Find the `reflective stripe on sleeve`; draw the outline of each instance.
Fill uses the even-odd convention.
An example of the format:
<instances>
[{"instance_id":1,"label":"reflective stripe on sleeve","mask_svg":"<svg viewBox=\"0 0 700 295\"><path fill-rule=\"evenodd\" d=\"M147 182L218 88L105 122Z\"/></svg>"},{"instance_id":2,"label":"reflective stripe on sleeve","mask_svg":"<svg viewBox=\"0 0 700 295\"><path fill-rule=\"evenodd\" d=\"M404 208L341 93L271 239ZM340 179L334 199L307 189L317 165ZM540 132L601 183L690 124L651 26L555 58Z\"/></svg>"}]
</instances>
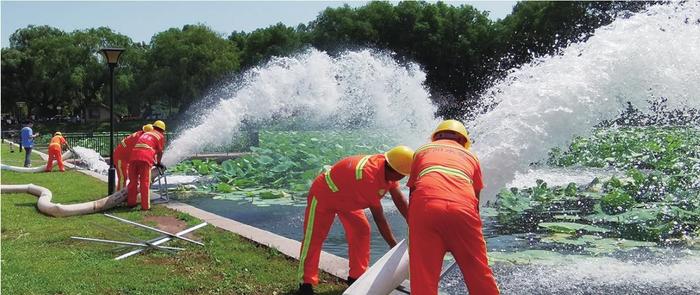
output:
<instances>
[{"instance_id":1,"label":"reflective stripe on sleeve","mask_svg":"<svg viewBox=\"0 0 700 295\"><path fill-rule=\"evenodd\" d=\"M364 167L368 161L371 156L365 156L360 160L356 166L355 173L356 180L361 180L363 175L363 171Z\"/></svg>"},{"instance_id":2,"label":"reflective stripe on sleeve","mask_svg":"<svg viewBox=\"0 0 700 295\"><path fill-rule=\"evenodd\" d=\"M332 192L338 192L339 190L331 178L331 169L328 169L325 173L325 180L329 188Z\"/></svg>"},{"instance_id":3,"label":"reflective stripe on sleeve","mask_svg":"<svg viewBox=\"0 0 700 295\"><path fill-rule=\"evenodd\" d=\"M473 182L473 181L469 175L460 170L443 166L435 165L437 166L431 166L424 169L420 172L418 176L419 178L429 173L434 172L440 173L461 178L465 180L470 184L474 183Z\"/></svg>"}]
</instances>

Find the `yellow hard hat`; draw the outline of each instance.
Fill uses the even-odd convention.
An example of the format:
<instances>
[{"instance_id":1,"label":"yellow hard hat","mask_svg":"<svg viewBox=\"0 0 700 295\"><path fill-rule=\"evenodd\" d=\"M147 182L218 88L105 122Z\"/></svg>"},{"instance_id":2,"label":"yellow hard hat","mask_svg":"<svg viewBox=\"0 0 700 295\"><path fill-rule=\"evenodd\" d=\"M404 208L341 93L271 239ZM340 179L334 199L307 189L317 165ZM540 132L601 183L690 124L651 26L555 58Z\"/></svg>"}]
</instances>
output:
<instances>
[{"instance_id":1,"label":"yellow hard hat","mask_svg":"<svg viewBox=\"0 0 700 295\"><path fill-rule=\"evenodd\" d=\"M461 135L466 139L465 148L470 148L471 142L469 135L464 125L460 121L449 119L451 120L446 120L440 123L434 131L431 136L431 140L435 141L435 135L440 132L445 131L451 131Z\"/></svg>"},{"instance_id":2,"label":"yellow hard hat","mask_svg":"<svg viewBox=\"0 0 700 295\"><path fill-rule=\"evenodd\" d=\"M152 124L147 124L143 126L142 129L144 132L148 132L153 131L154 128Z\"/></svg>"},{"instance_id":3,"label":"yellow hard hat","mask_svg":"<svg viewBox=\"0 0 700 295\"><path fill-rule=\"evenodd\" d=\"M406 146L401 145L395 147L391 149L385 153L385 157L390 167L399 173L403 175L409 175L411 171L412 161L413 163L414 150Z\"/></svg>"},{"instance_id":4,"label":"yellow hard hat","mask_svg":"<svg viewBox=\"0 0 700 295\"><path fill-rule=\"evenodd\" d=\"M54 133L54 136L62 136L62 133L57 131L57 132Z\"/></svg>"},{"instance_id":5,"label":"yellow hard hat","mask_svg":"<svg viewBox=\"0 0 700 295\"><path fill-rule=\"evenodd\" d=\"M155 127L161 129L163 131L167 130L166 129L166 126L164 122L160 120L157 120L152 124L154 128Z\"/></svg>"}]
</instances>

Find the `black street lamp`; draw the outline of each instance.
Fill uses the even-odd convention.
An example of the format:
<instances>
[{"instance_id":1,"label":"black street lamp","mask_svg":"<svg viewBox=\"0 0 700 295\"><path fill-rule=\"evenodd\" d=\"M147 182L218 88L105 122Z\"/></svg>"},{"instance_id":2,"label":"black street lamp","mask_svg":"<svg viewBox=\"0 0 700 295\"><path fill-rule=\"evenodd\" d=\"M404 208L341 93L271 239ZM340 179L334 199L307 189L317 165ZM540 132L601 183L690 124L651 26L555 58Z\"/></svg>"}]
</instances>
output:
<instances>
[{"instance_id":1,"label":"black street lamp","mask_svg":"<svg viewBox=\"0 0 700 295\"><path fill-rule=\"evenodd\" d=\"M108 194L110 195L114 193L115 185L115 170L113 157L114 141L114 122L115 124L114 115L114 70L117 65L119 59L125 48L103 48L101 50L104 55L109 66L110 74L110 147L110 167L108 171Z\"/></svg>"}]
</instances>

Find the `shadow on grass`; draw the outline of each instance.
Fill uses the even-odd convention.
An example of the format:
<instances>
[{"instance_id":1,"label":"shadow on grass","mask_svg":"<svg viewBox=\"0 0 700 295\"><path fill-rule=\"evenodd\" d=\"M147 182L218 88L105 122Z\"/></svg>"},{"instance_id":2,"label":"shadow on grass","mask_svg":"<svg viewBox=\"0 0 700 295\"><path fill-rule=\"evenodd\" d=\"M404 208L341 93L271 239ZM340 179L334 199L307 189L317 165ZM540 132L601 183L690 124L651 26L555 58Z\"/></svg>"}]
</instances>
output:
<instances>
[{"instance_id":1,"label":"shadow on grass","mask_svg":"<svg viewBox=\"0 0 700 295\"><path fill-rule=\"evenodd\" d=\"M319 295L338 295L342 294L343 291L337 290L328 290L322 291L314 290L314 294ZM287 291L288 292L283 293L283 295L296 295L298 290L298 289L295 288L295 289ZM318 288L313 288L316 289Z\"/></svg>"}]
</instances>

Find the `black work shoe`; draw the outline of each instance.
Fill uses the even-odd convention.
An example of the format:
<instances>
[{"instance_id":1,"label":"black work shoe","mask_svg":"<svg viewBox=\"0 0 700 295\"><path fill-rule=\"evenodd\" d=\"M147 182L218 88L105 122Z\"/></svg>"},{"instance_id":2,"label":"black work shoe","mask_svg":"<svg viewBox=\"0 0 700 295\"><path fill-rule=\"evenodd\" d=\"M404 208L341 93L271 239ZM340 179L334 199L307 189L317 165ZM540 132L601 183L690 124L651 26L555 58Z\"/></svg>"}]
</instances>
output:
<instances>
[{"instance_id":1,"label":"black work shoe","mask_svg":"<svg viewBox=\"0 0 700 295\"><path fill-rule=\"evenodd\" d=\"M346 282L348 286L350 286L357 280L356 278L348 277Z\"/></svg>"},{"instance_id":2,"label":"black work shoe","mask_svg":"<svg viewBox=\"0 0 700 295\"><path fill-rule=\"evenodd\" d=\"M311 284L305 283L304 284L300 284L299 289L296 294L299 295L312 295L314 294L313 287Z\"/></svg>"}]
</instances>

